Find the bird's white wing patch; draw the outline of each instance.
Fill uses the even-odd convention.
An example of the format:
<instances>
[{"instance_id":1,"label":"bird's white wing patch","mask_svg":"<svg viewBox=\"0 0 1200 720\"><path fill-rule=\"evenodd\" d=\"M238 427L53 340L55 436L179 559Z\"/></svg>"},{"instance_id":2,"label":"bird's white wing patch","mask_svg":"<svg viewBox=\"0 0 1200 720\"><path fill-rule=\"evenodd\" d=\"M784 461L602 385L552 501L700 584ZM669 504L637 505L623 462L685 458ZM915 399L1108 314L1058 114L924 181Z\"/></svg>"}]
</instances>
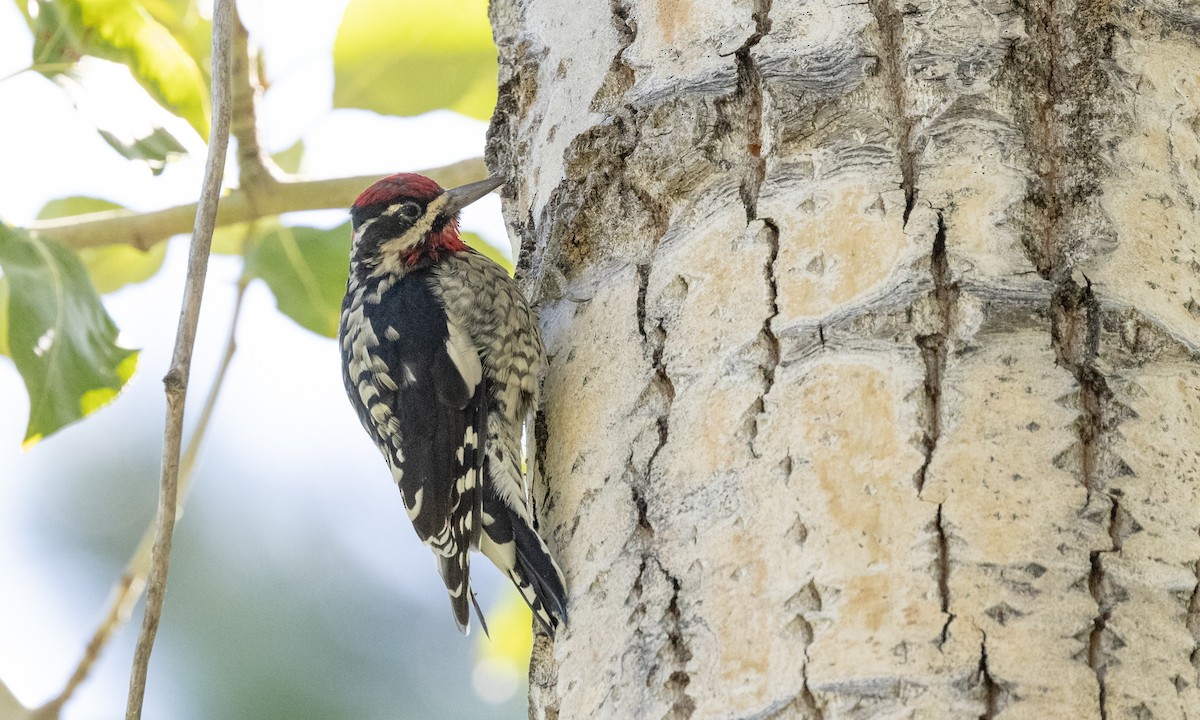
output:
<instances>
[{"instance_id":1,"label":"bird's white wing patch","mask_svg":"<svg viewBox=\"0 0 1200 720\"><path fill-rule=\"evenodd\" d=\"M453 322L447 322L448 337L446 343L447 353L463 379L468 390L468 397L473 397L475 391L482 381L482 367L480 358L469 336Z\"/></svg>"}]
</instances>

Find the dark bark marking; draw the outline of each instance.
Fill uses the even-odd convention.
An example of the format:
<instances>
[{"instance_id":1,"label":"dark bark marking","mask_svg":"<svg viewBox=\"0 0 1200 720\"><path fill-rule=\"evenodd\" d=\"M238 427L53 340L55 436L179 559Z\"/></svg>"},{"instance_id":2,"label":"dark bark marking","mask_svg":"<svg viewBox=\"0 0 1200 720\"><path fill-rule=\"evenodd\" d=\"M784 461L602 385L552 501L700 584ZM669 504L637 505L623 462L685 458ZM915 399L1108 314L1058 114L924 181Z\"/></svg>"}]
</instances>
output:
<instances>
[{"instance_id":1,"label":"dark bark marking","mask_svg":"<svg viewBox=\"0 0 1200 720\"><path fill-rule=\"evenodd\" d=\"M649 341L646 327L646 297L648 289L649 276L650 268L649 264L643 263L637 265L638 296L636 302L637 324L639 333L644 344Z\"/></svg>"},{"instance_id":2,"label":"dark bark marking","mask_svg":"<svg viewBox=\"0 0 1200 720\"><path fill-rule=\"evenodd\" d=\"M931 295L937 315L937 329L932 333L914 337L925 365L922 448L924 457L913 481L919 496L924 489L929 468L934 457L942 431L941 419L943 394L942 387L947 364L949 337L953 327L955 308L960 290L957 283L953 282L948 257L945 220L942 211L938 210L936 230L930 256L930 272L933 286ZM946 617L937 645L940 650L947 640L955 615L950 610L949 576L950 572L949 542L944 522L944 503L938 503L933 525L935 542L935 571L940 610Z\"/></svg>"},{"instance_id":3,"label":"dark bark marking","mask_svg":"<svg viewBox=\"0 0 1200 720\"><path fill-rule=\"evenodd\" d=\"M1193 682L1200 686L1200 560L1198 560L1193 569L1196 580L1187 610L1186 625L1193 638L1193 649L1188 658L1196 672Z\"/></svg>"},{"instance_id":4,"label":"dark bark marking","mask_svg":"<svg viewBox=\"0 0 1200 720\"><path fill-rule=\"evenodd\" d=\"M920 335L915 338L925 364L924 394L925 398L923 444L924 460L915 477L915 483L918 494L923 490L928 470L941 433L942 393L942 383L948 355L948 338L953 322L953 316L959 292L958 284L951 281L946 242L946 230L943 214L938 210L936 231L930 257L930 268L933 285L932 294L938 317L938 329L929 335Z\"/></svg>"},{"instance_id":5,"label":"dark bark marking","mask_svg":"<svg viewBox=\"0 0 1200 720\"><path fill-rule=\"evenodd\" d=\"M773 324L779 313L778 294L778 284L776 270L780 246L779 237L779 230L773 219L763 218L769 250L768 258L764 266L764 279L767 290L769 310L763 321L757 340L765 347L765 358L760 364L763 385L762 390L751 407L750 451L753 458L761 457L754 446L759 430L759 424L765 411L765 398L773 388L776 373L781 361L781 346L778 337L774 331Z\"/></svg>"},{"instance_id":6,"label":"dark bark marking","mask_svg":"<svg viewBox=\"0 0 1200 720\"><path fill-rule=\"evenodd\" d=\"M1056 281L1069 273L1077 260L1112 233L1098 205L1100 179L1106 174L1104 155L1107 137L1114 137L1123 121L1112 111L1119 106L1109 77L1114 27L1107 21L1112 10L1107 0L1039 0L1016 5L1025 15L1029 41L1012 45L1001 72L1012 83L1015 118L1025 140L1028 161L1035 174L1026 193L1022 240L1028 258L1042 278Z\"/></svg>"},{"instance_id":7,"label":"dark bark marking","mask_svg":"<svg viewBox=\"0 0 1200 720\"><path fill-rule=\"evenodd\" d=\"M804 649L804 661L801 678L801 690L797 699L801 708L808 716L817 720L824 720L825 716L823 707L819 704L810 686L809 679L809 668L811 661L811 647L813 636L812 626L805 621L808 627Z\"/></svg>"},{"instance_id":8,"label":"dark bark marking","mask_svg":"<svg viewBox=\"0 0 1200 720\"><path fill-rule=\"evenodd\" d=\"M1006 691L991 675L988 665L987 641L986 634L982 634L980 657L977 673L979 680L982 685L983 695L984 712L979 716L979 720L993 720L1006 703L1001 701L1005 699Z\"/></svg>"},{"instance_id":9,"label":"dark bark marking","mask_svg":"<svg viewBox=\"0 0 1200 720\"><path fill-rule=\"evenodd\" d=\"M937 584L940 606L940 611L945 615L946 619L937 642L940 651L948 640L951 625L956 618L955 614L949 611L950 603L949 577L950 573L950 567L948 537L943 524L943 503L938 503L934 524L936 543L936 562Z\"/></svg>"},{"instance_id":10,"label":"dark bark marking","mask_svg":"<svg viewBox=\"0 0 1200 720\"><path fill-rule=\"evenodd\" d=\"M1090 555L1091 567L1088 579L1088 591L1097 604L1097 614L1093 620L1092 628L1088 636L1087 655L1087 662L1095 674L1098 686L1098 697L1101 720L1107 720L1107 689L1105 681L1107 661L1103 647L1103 639L1112 610L1112 604L1103 585L1105 578L1100 556L1102 551L1092 551Z\"/></svg>"},{"instance_id":11,"label":"dark bark marking","mask_svg":"<svg viewBox=\"0 0 1200 720\"><path fill-rule=\"evenodd\" d=\"M742 174L739 186L739 196L744 207L748 224L760 219L765 226L769 255L764 266L764 281L766 285L769 308L756 341L765 348L765 357L759 366L764 388L748 410L748 432L751 457L760 457L755 447L760 422L765 410L765 398L772 388L781 357L780 343L772 324L779 312L776 268L779 252L779 227L772 218L759 218L757 204L766 173L766 158L762 151L764 140L764 83L761 71L751 51L770 31L771 0L755 0L752 16L756 29L733 54L736 66L737 87L730 97L718 102L718 112L727 112L739 107L744 119L744 136L741 145L744 149L735 160Z\"/></svg>"},{"instance_id":12,"label":"dark bark marking","mask_svg":"<svg viewBox=\"0 0 1200 720\"><path fill-rule=\"evenodd\" d=\"M667 609L666 615L668 642L676 668L668 677L666 687L673 697L672 705L663 720L688 720L696 710L695 700L687 694L687 688L690 683L690 675L686 668L693 655L686 642L679 603L680 582L659 566L672 584L673 590Z\"/></svg>"}]
</instances>

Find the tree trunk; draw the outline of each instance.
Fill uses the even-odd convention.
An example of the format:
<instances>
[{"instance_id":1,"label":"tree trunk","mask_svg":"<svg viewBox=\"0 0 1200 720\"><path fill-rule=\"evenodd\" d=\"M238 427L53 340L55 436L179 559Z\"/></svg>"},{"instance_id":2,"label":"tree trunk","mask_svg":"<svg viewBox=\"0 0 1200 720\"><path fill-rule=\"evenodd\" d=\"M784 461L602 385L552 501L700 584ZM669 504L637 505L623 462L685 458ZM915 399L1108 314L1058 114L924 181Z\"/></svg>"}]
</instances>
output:
<instances>
[{"instance_id":1,"label":"tree trunk","mask_svg":"<svg viewBox=\"0 0 1200 720\"><path fill-rule=\"evenodd\" d=\"M541 525L569 580L571 623L554 643L539 639L530 671L532 718L1200 718L1200 113L1200 10L1183 0L871 1L857 4L758 0L493 0L491 11L501 57L501 93L488 154L492 167L512 174L505 215L523 245L522 277L540 312L550 360L539 424L534 494Z\"/></svg>"}]
</instances>

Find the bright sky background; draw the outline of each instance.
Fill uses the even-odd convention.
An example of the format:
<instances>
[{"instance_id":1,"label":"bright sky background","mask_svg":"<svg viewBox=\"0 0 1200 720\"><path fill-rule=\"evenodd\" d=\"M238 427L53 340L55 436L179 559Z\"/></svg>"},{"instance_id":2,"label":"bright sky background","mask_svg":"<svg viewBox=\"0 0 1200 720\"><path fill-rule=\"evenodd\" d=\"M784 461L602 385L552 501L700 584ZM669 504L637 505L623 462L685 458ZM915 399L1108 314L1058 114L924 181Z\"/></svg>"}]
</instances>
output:
<instances>
[{"instance_id":1,"label":"bright sky background","mask_svg":"<svg viewBox=\"0 0 1200 720\"><path fill-rule=\"evenodd\" d=\"M471 649L473 640L459 638L429 553L416 542L385 468L344 399L335 343L303 330L277 311L270 292L259 282L251 286L244 305L235 358L176 542L177 556L192 542L220 543L243 571L265 561L312 566L311 593L327 599L331 618L339 614L337 578L319 577L322 567L336 570L351 557L357 573L425 604L444 628L444 641ZM55 542L56 534L107 537L117 530L137 537L154 505L158 466L144 455L161 444L162 386L178 316L186 248L178 238L171 245L163 271L151 280L105 297L105 305L122 331L120 344L143 349L133 384L114 404L25 452L19 450L29 409L25 389L11 361L0 357L0 677L25 705L38 705L60 689L92 632L123 561L102 568L72 544ZM482 154L486 124L444 112L401 121L356 111L331 111L333 40L346 0L306 3L302 13L290 0L241 0L241 13L266 58L270 87L259 115L266 149L277 153L302 138L307 146L302 174L321 177L417 170ZM201 154L170 165L160 177L118 156L98 137L88 116L76 109L57 85L32 72L10 76L29 64L32 40L14 4L0 0L0 154L0 219L17 226L30 222L49 199L73 195L101 197L142 211L195 200L203 166L202 143L187 126L149 105L145 110ZM240 264L218 256L211 263L189 395L189 422L205 396L223 346ZM140 607L131 625L110 645L99 667L64 714L70 720L118 717L122 712ZM159 644L151 662L147 718L186 718L171 700L186 668L173 667L170 649ZM93 76L103 102L87 104L91 113L138 107L144 102L121 69L100 65ZM464 212L463 226L508 251L496 195ZM129 482L100 496L88 482L88 473L123 468ZM485 609L505 592L493 571L479 586ZM308 213L302 222L330 226L344 221L345 212ZM218 537L194 537L202 517L215 517ZM475 693L506 691L477 677ZM173 594L168 592L163 628L172 624ZM387 627L404 622L375 607Z\"/></svg>"}]
</instances>

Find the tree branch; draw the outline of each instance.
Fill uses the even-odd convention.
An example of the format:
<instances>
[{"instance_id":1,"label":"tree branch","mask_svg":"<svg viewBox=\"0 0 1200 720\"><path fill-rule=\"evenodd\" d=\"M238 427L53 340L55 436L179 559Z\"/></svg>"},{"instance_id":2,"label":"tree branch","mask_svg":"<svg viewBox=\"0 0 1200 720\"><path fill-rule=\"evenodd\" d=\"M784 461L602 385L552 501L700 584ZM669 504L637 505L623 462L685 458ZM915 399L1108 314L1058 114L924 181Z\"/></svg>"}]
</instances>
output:
<instances>
[{"instance_id":1,"label":"tree branch","mask_svg":"<svg viewBox=\"0 0 1200 720\"><path fill-rule=\"evenodd\" d=\"M198 208L195 203L144 213L122 210L93 213L32 223L27 229L65 246L79 248L128 243L144 251L172 236L187 232ZM231 190L222 199L216 220L217 227L232 225L286 212L348 208L362 190L380 178L379 174L319 180L281 180L271 192L260 197L252 205L247 191L240 189ZM482 158L473 158L448 165L419 171L447 188L483 179L488 175Z\"/></svg>"},{"instance_id":2,"label":"tree branch","mask_svg":"<svg viewBox=\"0 0 1200 720\"><path fill-rule=\"evenodd\" d=\"M201 195L193 232L183 303L171 366L165 378L167 405L160 490L152 562L148 580L146 607L131 674L126 720L140 720L144 698L149 659L162 611L176 510L183 419L188 378L222 181L230 125L230 67L232 30L234 19L233 0L214 0L212 67L212 127Z\"/></svg>"},{"instance_id":3,"label":"tree branch","mask_svg":"<svg viewBox=\"0 0 1200 720\"><path fill-rule=\"evenodd\" d=\"M247 200L252 207L257 206L259 198L271 194L280 181L281 171L263 150L258 139L257 107L263 88L258 73L258 55L251 50L248 32L236 12L232 41L232 84L231 133L237 144L237 156L239 176L239 185L247 194Z\"/></svg>"}]
</instances>

